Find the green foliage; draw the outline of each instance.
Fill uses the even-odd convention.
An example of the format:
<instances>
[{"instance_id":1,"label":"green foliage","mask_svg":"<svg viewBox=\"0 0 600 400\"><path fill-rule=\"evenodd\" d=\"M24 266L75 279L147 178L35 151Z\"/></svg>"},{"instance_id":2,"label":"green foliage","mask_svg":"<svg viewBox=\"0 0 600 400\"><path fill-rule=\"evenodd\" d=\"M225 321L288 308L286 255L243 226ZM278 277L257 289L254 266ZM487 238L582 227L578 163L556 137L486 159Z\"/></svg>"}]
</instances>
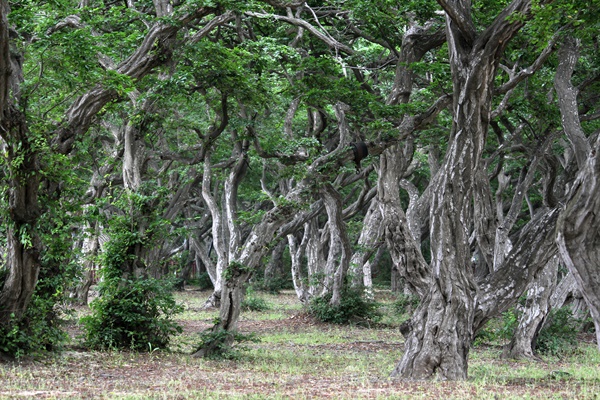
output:
<instances>
[{"instance_id":1,"label":"green foliage","mask_svg":"<svg viewBox=\"0 0 600 400\"><path fill-rule=\"evenodd\" d=\"M262 291L271 294L279 294L282 290L293 289L293 283L289 277L279 276L269 278L252 282L251 288L258 291Z\"/></svg>"},{"instance_id":2,"label":"green foliage","mask_svg":"<svg viewBox=\"0 0 600 400\"><path fill-rule=\"evenodd\" d=\"M103 265L101 272L103 279L99 286L100 297L91 302L92 315L81 318L85 332L86 345L92 348L129 348L140 351L151 351L158 348L166 348L172 335L181 332L181 327L173 320L173 316L183 311L182 306L176 304L172 293L173 281L136 277L132 267L141 263L134 251L136 245L145 244L152 229L152 223L142 235L137 229L137 225L130 215L119 218L108 229L112 238L106 244L104 252L101 257ZM136 214L148 204L147 198L139 194L132 194L124 200L131 206L131 215Z\"/></svg>"},{"instance_id":3,"label":"green foliage","mask_svg":"<svg viewBox=\"0 0 600 400\"><path fill-rule=\"evenodd\" d=\"M418 305L420 302L419 297L405 294L399 294L393 304L393 308L394 312L400 315L411 313Z\"/></svg>"},{"instance_id":4,"label":"green foliage","mask_svg":"<svg viewBox=\"0 0 600 400\"><path fill-rule=\"evenodd\" d=\"M571 308L564 307L557 310L552 310L547 318L547 322L539 332L535 345L535 350L541 354L555 356L560 356L571 353L577 348L577 336L582 321L576 318L572 315Z\"/></svg>"},{"instance_id":5,"label":"green foliage","mask_svg":"<svg viewBox=\"0 0 600 400\"><path fill-rule=\"evenodd\" d=\"M342 293L340 305L336 306L330 305L331 293L321 297L313 298L309 304L309 312L318 319L323 322L328 322L338 324L345 324L353 322L377 322L382 317L378 310L379 306L377 302L371 300L365 299L360 290L352 289L347 289Z\"/></svg>"},{"instance_id":6,"label":"green foliage","mask_svg":"<svg viewBox=\"0 0 600 400\"><path fill-rule=\"evenodd\" d=\"M210 279L210 276L207 271L199 275L195 278L191 279L188 279L186 283L190 285L197 286L199 290L206 290L214 288Z\"/></svg>"},{"instance_id":7,"label":"green foliage","mask_svg":"<svg viewBox=\"0 0 600 400\"><path fill-rule=\"evenodd\" d=\"M248 296L242 301L241 306L243 310L252 311L266 311L271 308L267 301L264 298L254 295Z\"/></svg>"},{"instance_id":8,"label":"green foliage","mask_svg":"<svg viewBox=\"0 0 600 400\"><path fill-rule=\"evenodd\" d=\"M49 245L43 258L45 262L40 270L39 279L32 297L31 301L22 317L18 319L13 317L8 325L0 328L0 353L17 358L27 355L39 356L46 352L60 350L69 339L68 335L64 329L64 313L69 311L64 310L63 306L68 296L68 288L73 283L76 272L74 264L56 254L52 254L53 247ZM56 257L55 261L60 258L61 263L53 262L52 257Z\"/></svg>"},{"instance_id":9,"label":"green foliage","mask_svg":"<svg viewBox=\"0 0 600 400\"><path fill-rule=\"evenodd\" d=\"M49 351L54 351L60 349L68 339L67 333L62 329L63 321L59 317L58 313L55 309L56 302L55 298L45 296L39 292L44 290L43 284L40 284L32 298L31 302L23 317L19 319L13 318L7 326L0 327L0 353L17 358L27 355L35 356L39 356Z\"/></svg>"},{"instance_id":10,"label":"green foliage","mask_svg":"<svg viewBox=\"0 0 600 400\"><path fill-rule=\"evenodd\" d=\"M253 311L266 311L271 308L265 299L259 296L257 296L252 287L248 287L246 291L246 295L244 299L241 304L242 310Z\"/></svg>"},{"instance_id":11,"label":"green foliage","mask_svg":"<svg viewBox=\"0 0 600 400\"><path fill-rule=\"evenodd\" d=\"M256 343L261 340L254 334L242 334L238 332L233 332L222 329L214 330L210 329L199 334L200 342L196 350L210 348L212 349L205 358L221 360L219 359L237 360L241 358L243 351L247 350L246 346L239 344L246 342L252 342Z\"/></svg>"},{"instance_id":12,"label":"green foliage","mask_svg":"<svg viewBox=\"0 0 600 400\"><path fill-rule=\"evenodd\" d=\"M513 308L503 313L500 317L493 319L487 323L485 327L477 333L474 342L475 347L480 343L499 342L497 341L503 342L511 339L519 321L519 313Z\"/></svg>"},{"instance_id":13,"label":"green foliage","mask_svg":"<svg viewBox=\"0 0 600 400\"><path fill-rule=\"evenodd\" d=\"M173 316L183 311L183 307L176 303L171 292L171 285L168 281L146 278L138 278L129 280L122 280L117 283L113 280L103 288L102 295L91 303L92 314L81 319L85 332L85 343L88 347L97 349L118 348L128 348L139 351L151 351L158 348L165 348L169 343L171 336L182 331L181 327L173 320Z\"/></svg>"}]
</instances>

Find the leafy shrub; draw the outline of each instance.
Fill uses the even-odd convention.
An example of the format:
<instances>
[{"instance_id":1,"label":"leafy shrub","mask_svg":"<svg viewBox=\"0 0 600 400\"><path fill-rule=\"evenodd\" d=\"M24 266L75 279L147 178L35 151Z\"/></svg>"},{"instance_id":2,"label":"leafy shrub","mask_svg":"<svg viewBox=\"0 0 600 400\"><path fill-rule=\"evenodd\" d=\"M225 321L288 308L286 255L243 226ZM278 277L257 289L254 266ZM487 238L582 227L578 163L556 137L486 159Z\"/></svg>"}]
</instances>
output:
<instances>
[{"instance_id":1,"label":"leafy shrub","mask_svg":"<svg viewBox=\"0 0 600 400\"><path fill-rule=\"evenodd\" d=\"M420 301L418 297L410 295L405 294L401 294L397 296L397 297L392 306L395 313L401 315L412 312L418 305Z\"/></svg>"},{"instance_id":2,"label":"leafy shrub","mask_svg":"<svg viewBox=\"0 0 600 400\"><path fill-rule=\"evenodd\" d=\"M68 299L68 288L74 283L78 268L72 258L73 250L70 246L70 225L66 224L54 230L54 236L49 235L44 237L45 248L42 254L42 265L39 272L38 280L30 302L20 319L13 316L9 324L0 328L0 352L10 357L19 358L26 355L37 356L49 351L60 350L70 337L63 328L65 322L63 318L66 311L64 305ZM7 269L0 269L0 284L3 284Z\"/></svg>"},{"instance_id":3,"label":"leafy shrub","mask_svg":"<svg viewBox=\"0 0 600 400\"><path fill-rule=\"evenodd\" d=\"M9 325L0 328L0 353L17 358L27 355L37 356L45 352L58 349L68 340L68 335L62 328L63 322L58 316L54 309L54 300L45 298L39 294L34 293L32 300L23 317L19 319L14 318Z\"/></svg>"},{"instance_id":4,"label":"leafy shrub","mask_svg":"<svg viewBox=\"0 0 600 400\"><path fill-rule=\"evenodd\" d=\"M482 343L501 342L511 339L519 322L520 314L515 307L504 312L501 316L494 318L487 323L484 328L477 333L473 344L476 346Z\"/></svg>"},{"instance_id":5,"label":"leafy shrub","mask_svg":"<svg viewBox=\"0 0 600 400\"><path fill-rule=\"evenodd\" d=\"M252 287L256 290L266 292L272 294L279 294L283 290L289 289L293 289L293 284L291 279L283 277L276 276L268 279L259 280L252 283Z\"/></svg>"},{"instance_id":6,"label":"leafy shrub","mask_svg":"<svg viewBox=\"0 0 600 400\"><path fill-rule=\"evenodd\" d=\"M204 349L210 348L210 350L205 356L206 358L213 359L221 359L236 360L241 358L243 351L247 350L246 346L239 344L246 342L258 342L261 340L254 334L242 334L238 332L233 332L222 329L215 330L209 329L199 334L200 338L200 343L196 350L197 351ZM214 322L218 324L218 320Z\"/></svg>"},{"instance_id":7,"label":"leafy shrub","mask_svg":"<svg viewBox=\"0 0 600 400\"><path fill-rule=\"evenodd\" d=\"M243 310L250 311L265 311L271 308L267 302L264 298L253 295L249 295L242 301L241 306Z\"/></svg>"},{"instance_id":8,"label":"leafy shrub","mask_svg":"<svg viewBox=\"0 0 600 400\"><path fill-rule=\"evenodd\" d=\"M546 323L540 331L536 341L535 349L538 353L553 356L559 356L570 353L576 349L578 343L577 338L581 321L573 316L570 308L565 307L551 311Z\"/></svg>"},{"instance_id":9,"label":"leafy shrub","mask_svg":"<svg viewBox=\"0 0 600 400\"><path fill-rule=\"evenodd\" d=\"M351 289L347 289L342 294L339 306L330 306L331 294L312 299L309 304L309 312L318 319L323 322L329 322L339 324L344 324L359 321L376 322L380 320L381 316L378 310L379 306L377 302L370 300L364 298L361 290Z\"/></svg>"},{"instance_id":10,"label":"leafy shrub","mask_svg":"<svg viewBox=\"0 0 600 400\"><path fill-rule=\"evenodd\" d=\"M168 282L152 279L137 278L129 280L123 280L117 285L102 290L102 295L91 303L92 315L81 318L85 332L85 342L88 347L97 349L116 348L129 348L140 351L151 351L158 348L165 348L169 343L171 335L182 332L181 327L172 319L174 315L183 311L182 306L177 305L170 290L172 285Z\"/></svg>"}]
</instances>

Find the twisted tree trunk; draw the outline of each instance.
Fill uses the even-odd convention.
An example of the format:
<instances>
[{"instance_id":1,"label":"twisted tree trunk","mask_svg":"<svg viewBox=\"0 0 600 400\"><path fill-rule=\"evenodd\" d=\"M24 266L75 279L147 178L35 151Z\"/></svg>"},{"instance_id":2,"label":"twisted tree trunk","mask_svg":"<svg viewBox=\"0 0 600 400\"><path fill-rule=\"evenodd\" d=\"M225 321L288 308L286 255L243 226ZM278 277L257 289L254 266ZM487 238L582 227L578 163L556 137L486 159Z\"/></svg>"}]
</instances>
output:
<instances>
[{"instance_id":1,"label":"twisted tree trunk","mask_svg":"<svg viewBox=\"0 0 600 400\"><path fill-rule=\"evenodd\" d=\"M449 2L438 0L446 12L446 36L449 50L454 89L453 104L453 125L444 161L432 182L430 222L432 261L424 276L408 277L416 287L422 287L426 290L421 295L421 302L407 327L405 353L392 375L411 380L430 379L436 375L441 379L457 380L467 378L469 348L473 339L475 314L477 307L477 289L471 264L471 253L469 241L469 230L473 222L473 200L476 177L482 167L482 152L491 115L491 103L493 95L493 83L499 58L507 44L524 23L506 17L516 12L527 14L530 5L528 1L515 0L503 11L486 30L478 34L471 18L470 1Z\"/></svg>"},{"instance_id":2,"label":"twisted tree trunk","mask_svg":"<svg viewBox=\"0 0 600 400\"><path fill-rule=\"evenodd\" d=\"M533 359L536 358L534 350L537 337L546 320L546 318L551 309L550 298L556 286L559 259L556 255L538 274L536 278L532 283L527 293L527 299L518 324L510 343L504 348L504 357L516 359L525 358Z\"/></svg>"},{"instance_id":3,"label":"twisted tree trunk","mask_svg":"<svg viewBox=\"0 0 600 400\"><path fill-rule=\"evenodd\" d=\"M40 168L36 146L32 143L25 116L18 108L20 86L22 82L22 54L15 48L11 48L9 36L9 24L7 16L10 11L7 0L0 1L0 133L8 176L8 219L5 276L0 283L0 326L7 326L13 318L20 318L28 306L35 287L40 269L41 240L35 227L42 212L38 199L40 182Z\"/></svg>"},{"instance_id":4,"label":"twisted tree trunk","mask_svg":"<svg viewBox=\"0 0 600 400\"><path fill-rule=\"evenodd\" d=\"M600 137L592 147L582 130L577 103L577 89L571 84L571 76L579 57L578 42L572 38L567 38L559 53L559 64L555 78L555 86L558 96L564 130L572 145L579 168L577 178L569 193L566 205L560 216L557 231L557 241L561 257L574 276L588 305L595 327L598 347L600 348L600 234L598 227L600 212Z\"/></svg>"}]
</instances>

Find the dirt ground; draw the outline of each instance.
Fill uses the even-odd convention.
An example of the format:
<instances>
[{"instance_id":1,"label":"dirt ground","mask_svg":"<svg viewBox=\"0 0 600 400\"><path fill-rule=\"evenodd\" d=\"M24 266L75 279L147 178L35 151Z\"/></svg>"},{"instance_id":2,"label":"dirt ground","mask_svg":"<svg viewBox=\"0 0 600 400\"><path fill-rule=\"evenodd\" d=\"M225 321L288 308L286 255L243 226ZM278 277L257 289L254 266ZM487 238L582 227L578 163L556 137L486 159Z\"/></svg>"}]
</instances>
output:
<instances>
[{"instance_id":1,"label":"dirt ground","mask_svg":"<svg viewBox=\"0 0 600 400\"><path fill-rule=\"evenodd\" d=\"M220 399L238 398L243 399L376 399L419 398L424 399L527 398L594 399L600 397L600 372L595 379L581 379L565 371L571 366L540 362L530 376L510 372L532 367L528 363L494 359L486 359L486 355L476 357L471 366L479 376L466 382L402 382L390 380L386 372L393 364L380 367L381 360L398 360L404 343L397 329L380 329L376 328L351 329L319 323L302 311L291 311L283 319L265 320L245 318L240 325L241 332L268 335L281 332L292 337L322 332L324 337L343 333L345 340L338 342L293 340L274 343L251 343L249 355L237 360L207 360L195 358L185 353L159 351L148 353L87 351L75 341L62 353L42 359L24 359L0 364L0 398L71 399L117 398ZM190 337L211 326L210 319L180 321L184 330L182 337ZM367 366L359 371L351 369L353 360ZM490 367L490 378L482 378L480 372ZM71 333L75 338L79 328L72 323Z\"/></svg>"}]
</instances>

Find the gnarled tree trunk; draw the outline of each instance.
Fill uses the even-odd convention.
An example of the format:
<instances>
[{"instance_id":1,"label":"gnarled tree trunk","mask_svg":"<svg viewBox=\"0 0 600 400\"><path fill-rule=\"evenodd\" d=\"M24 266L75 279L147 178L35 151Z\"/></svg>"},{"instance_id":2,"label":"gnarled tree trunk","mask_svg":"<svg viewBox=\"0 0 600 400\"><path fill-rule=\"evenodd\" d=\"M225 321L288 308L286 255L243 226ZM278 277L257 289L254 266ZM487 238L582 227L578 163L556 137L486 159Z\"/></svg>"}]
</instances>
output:
<instances>
[{"instance_id":1,"label":"gnarled tree trunk","mask_svg":"<svg viewBox=\"0 0 600 400\"><path fill-rule=\"evenodd\" d=\"M11 48L9 36L9 25L7 17L10 10L7 1L0 1L0 133L2 148L5 155L5 167L8 171L8 197L6 201L8 205L7 252L4 278L0 285L0 326L8 325L13 317L19 319L27 308L37 282L40 266L41 241L36 230L37 222L42 212L38 199L40 182L40 168L36 146L32 143L25 116L18 108L20 85L22 81L22 56L16 48Z\"/></svg>"},{"instance_id":2,"label":"gnarled tree trunk","mask_svg":"<svg viewBox=\"0 0 600 400\"><path fill-rule=\"evenodd\" d=\"M406 335L405 354L392 375L407 379L430 379L436 375L441 379L467 379L468 355L474 332L473 324L477 305L477 289L471 264L470 235L469 230L473 222L474 181L482 166L481 158L491 113L493 86L498 60L506 45L523 24L507 17L515 12L527 13L529 6L529 1L514 0L485 31L478 33L472 21L470 1L449 2L438 0L446 12L446 33L453 79L453 124L444 161L431 183L432 197L430 216L431 247L432 261L427 273L429 284L421 298L421 302L410 322ZM421 285L426 281L423 277L409 278Z\"/></svg>"},{"instance_id":3,"label":"gnarled tree trunk","mask_svg":"<svg viewBox=\"0 0 600 400\"><path fill-rule=\"evenodd\" d=\"M559 53L559 64L555 78L555 86L558 96L564 130L572 145L579 168L577 179L570 190L566 205L560 216L557 229L557 241L561 257L574 276L588 305L595 327L598 347L600 348L600 232L598 228L600 212L600 137L592 147L581 128L576 98L578 90L571 84L570 79L579 56L578 43L572 38L567 38Z\"/></svg>"},{"instance_id":4,"label":"gnarled tree trunk","mask_svg":"<svg viewBox=\"0 0 600 400\"><path fill-rule=\"evenodd\" d=\"M522 313L517 327L509 344L505 347L504 352L505 357L517 359L522 358L527 358L531 359L535 358L535 343L539 332L543 326L547 316L551 309L550 298L556 286L559 256L555 256L540 272L529 288L525 305L522 309Z\"/></svg>"}]
</instances>

